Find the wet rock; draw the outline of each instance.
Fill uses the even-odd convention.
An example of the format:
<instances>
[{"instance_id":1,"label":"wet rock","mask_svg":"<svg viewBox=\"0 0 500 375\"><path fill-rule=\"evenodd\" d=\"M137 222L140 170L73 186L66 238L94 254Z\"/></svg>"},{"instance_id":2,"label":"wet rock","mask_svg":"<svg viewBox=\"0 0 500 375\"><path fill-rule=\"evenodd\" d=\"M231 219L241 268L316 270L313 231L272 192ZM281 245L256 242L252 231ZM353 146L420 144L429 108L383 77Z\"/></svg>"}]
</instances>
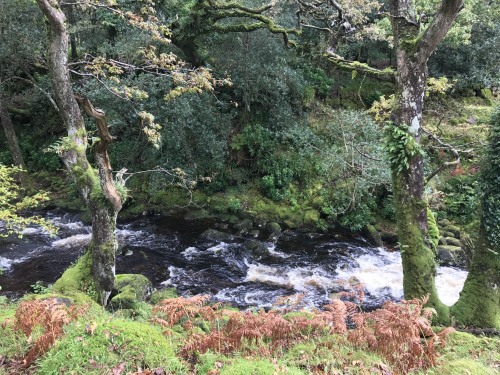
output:
<instances>
[{"instance_id":1,"label":"wet rock","mask_svg":"<svg viewBox=\"0 0 500 375\"><path fill-rule=\"evenodd\" d=\"M244 243L244 247L254 256L260 258L264 257L269 256L269 253L268 246L264 243L260 241L254 240L249 240Z\"/></svg>"},{"instance_id":2,"label":"wet rock","mask_svg":"<svg viewBox=\"0 0 500 375\"><path fill-rule=\"evenodd\" d=\"M248 233L253 227L253 222L249 219L244 219L244 220L239 222L234 225L233 226L234 229L239 231L239 233L244 234Z\"/></svg>"},{"instance_id":3,"label":"wet rock","mask_svg":"<svg viewBox=\"0 0 500 375\"><path fill-rule=\"evenodd\" d=\"M397 234L392 232L386 231L381 231L380 233L379 231L382 241L385 243L393 245L397 244L398 240Z\"/></svg>"},{"instance_id":4,"label":"wet rock","mask_svg":"<svg viewBox=\"0 0 500 375\"><path fill-rule=\"evenodd\" d=\"M449 245L442 245L437 247L437 257L441 265L459 267L465 267L464 257L464 253L460 247Z\"/></svg>"},{"instance_id":5,"label":"wet rock","mask_svg":"<svg viewBox=\"0 0 500 375\"><path fill-rule=\"evenodd\" d=\"M134 307L137 302L145 301L147 297L151 294L151 283L145 276L138 274L120 274L116 275L114 288L118 293L111 299L110 304L113 309L129 309Z\"/></svg>"},{"instance_id":6,"label":"wet rock","mask_svg":"<svg viewBox=\"0 0 500 375\"><path fill-rule=\"evenodd\" d=\"M270 236L277 237L281 235L282 229L280 225L276 222L270 222L266 224L265 229L268 232Z\"/></svg>"},{"instance_id":7,"label":"wet rock","mask_svg":"<svg viewBox=\"0 0 500 375\"><path fill-rule=\"evenodd\" d=\"M445 237L440 237L438 244L439 245L447 245L447 242Z\"/></svg>"},{"instance_id":8,"label":"wet rock","mask_svg":"<svg viewBox=\"0 0 500 375\"><path fill-rule=\"evenodd\" d=\"M234 236L228 233L223 232L213 229L208 229L200 235L201 238L209 240L221 242L223 241L225 242L234 240Z\"/></svg>"},{"instance_id":9,"label":"wet rock","mask_svg":"<svg viewBox=\"0 0 500 375\"><path fill-rule=\"evenodd\" d=\"M363 228L362 233L362 235L366 238L371 245L378 247L383 247L383 243L382 238L380 234L373 225L369 224L368 224Z\"/></svg>"},{"instance_id":10,"label":"wet rock","mask_svg":"<svg viewBox=\"0 0 500 375\"><path fill-rule=\"evenodd\" d=\"M253 230L248 233L248 234L253 237L256 238L258 238L260 235L260 231L258 230Z\"/></svg>"}]
</instances>

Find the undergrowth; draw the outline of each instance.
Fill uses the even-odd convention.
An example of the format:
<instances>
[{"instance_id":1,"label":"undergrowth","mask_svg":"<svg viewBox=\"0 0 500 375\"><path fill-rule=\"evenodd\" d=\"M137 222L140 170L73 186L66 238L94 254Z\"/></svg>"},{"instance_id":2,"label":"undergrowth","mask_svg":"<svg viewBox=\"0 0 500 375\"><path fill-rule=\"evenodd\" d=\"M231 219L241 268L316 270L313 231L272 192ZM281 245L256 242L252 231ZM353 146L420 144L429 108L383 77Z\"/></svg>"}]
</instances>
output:
<instances>
[{"instance_id":1,"label":"undergrowth","mask_svg":"<svg viewBox=\"0 0 500 375\"><path fill-rule=\"evenodd\" d=\"M396 373L406 373L418 369L426 369L436 364L438 346L444 345L446 336L454 329L449 327L436 335L431 328L432 310L424 308L427 299L416 299L400 303L386 302L381 309L371 312L360 312L357 304L335 299L321 311L303 311L299 313L292 313L287 309L281 309L250 311L239 311L229 310L217 304L211 306L208 302L208 296L197 296L186 299L181 297L162 301L153 309L154 316L151 321L165 328L164 334L169 335L173 326L180 323L187 334L186 341L179 353L185 359L194 363L201 353L216 352L227 356L235 354L271 358L281 355L297 344L307 341L318 339L326 335L338 335L343 342L355 348L368 350L379 355L389 363ZM348 329L349 322L353 328Z\"/></svg>"},{"instance_id":2,"label":"undergrowth","mask_svg":"<svg viewBox=\"0 0 500 375\"><path fill-rule=\"evenodd\" d=\"M0 374L194 374L201 375L256 374L260 375L289 374L403 374L414 373L455 374L464 369L486 374L495 373L491 369L498 365L498 340L480 339L471 340L467 334L453 333L451 337L452 348L445 347L447 336L454 330L450 328L441 329L438 334L431 327L432 310L424 307L426 299L417 299L400 303L386 302L381 309L370 312L361 312L359 301L364 296L359 292L340 296L344 299L355 297L358 303L334 299L321 310L308 310L303 307L301 295L280 299L270 311L260 310L241 311L209 302L208 296L183 297L160 300L150 311L148 322L141 317L134 320L119 314L111 314L95 306L72 304L62 298L26 301L7 307L17 311L0 320L2 339L0 343Z\"/></svg>"}]
</instances>

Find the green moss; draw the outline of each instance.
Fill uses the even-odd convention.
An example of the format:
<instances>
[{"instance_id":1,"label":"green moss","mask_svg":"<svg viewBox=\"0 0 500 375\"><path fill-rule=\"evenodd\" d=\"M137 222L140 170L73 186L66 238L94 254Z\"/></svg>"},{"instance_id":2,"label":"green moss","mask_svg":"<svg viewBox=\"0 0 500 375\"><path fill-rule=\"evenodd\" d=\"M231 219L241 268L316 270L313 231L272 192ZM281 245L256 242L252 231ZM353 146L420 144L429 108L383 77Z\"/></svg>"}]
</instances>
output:
<instances>
[{"instance_id":1,"label":"green moss","mask_svg":"<svg viewBox=\"0 0 500 375\"><path fill-rule=\"evenodd\" d=\"M452 375L467 374L479 374L490 375L497 374L495 367L500 359L500 340L496 339L477 336L461 332L454 332L448 337L446 346L444 348L440 359L439 359L436 367L429 369L428 374L434 375L448 374Z\"/></svg>"},{"instance_id":2,"label":"green moss","mask_svg":"<svg viewBox=\"0 0 500 375\"><path fill-rule=\"evenodd\" d=\"M154 291L151 296L150 301L152 304L156 304L160 301L166 299L176 298L179 296L178 295L175 288L165 288L167 289L158 290Z\"/></svg>"},{"instance_id":3,"label":"green moss","mask_svg":"<svg viewBox=\"0 0 500 375\"><path fill-rule=\"evenodd\" d=\"M488 368L481 364L476 362L472 359L458 359L456 360L450 361L444 364L438 368L439 370L436 369L429 371L429 374L438 374L461 375L468 375L472 374L477 375L494 375L498 373L493 370Z\"/></svg>"},{"instance_id":4,"label":"green moss","mask_svg":"<svg viewBox=\"0 0 500 375\"><path fill-rule=\"evenodd\" d=\"M316 225L320 219L320 212L317 210L307 210L304 214L303 221L304 225L312 226L316 226Z\"/></svg>"},{"instance_id":5,"label":"green moss","mask_svg":"<svg viewBox=\"0 0 500 375\"><path fill-rule=\"evenodd\" d=\"M438 244L439 243L440 235L436 220L434 215L431 210L427 206L427 218L428 230L429 240L431 244L433 252L436 253Z\"/></svg>"},{"instance_id":6,"label":"green moss","mask_svg":"<svg viewBox=\"0 0 500 375\"><path fill-rule=\"evenodd\" d=\"M63 274L55 283L52 288L52 292L68 295L75 295L84 292L88 294L92 297L94 297L93 292L95 290L93 285L91 269L91 256L88 250L77 262L77 263L67 269Z\"/></svg>"},{"instance_id":7,"label":"green moss","mask_svg":"<svg viewBox=\"0 0 500 375\"><path fill-rule=\"evenodd\" d=\"M221 370L220 374L223 375L274 375L276 370L274 365L268 360L256 359L246 360L248 359L239 358L224 366Z\"/></svg>"},{"instance_id":8,"label":"green moss","mask_svg":"<svg viewBox=\"0 0 500 375\"><path fill-rule=\"evenodd\" d=\"M429 299L427 305L434 308L438 312L433 322L445 325L450 324L449 308L441 303L437 294L435 282L436 266L434 253L429 245L427 234L420 229L416 220L424 209L426 211L428 206L426 200L419 200L411 196L411 192L406 189L407 184L407 172L393 170L393 185L394 203L396 210L396 219L398 230L398 236L400 243L404 275L403 286L406 299L419 298L429 295Z\"/></svg>"},{"instance_id":9,"label":"green moss","mask_svg":"<svg viewBox=\"0 0 500 375\"><path fill-rule=\"evenodd\" d=\"M129 309L133 308L137 302L144 301L150 292L151 287L151 283L145 276L138 274L120 274L116 275L114 287L119 293L111 299L110 303L112 308L123 309Z\"/></svg>"},{"instance_id":10,"label":"green moss","mask_svg":"<svg viewBox=\"0 0 500 375\"><path fill-rule=\"evenodd\" d=\"M146 324L135 322L116 320L91 322L96 326L94 332L89 334L86 322L77 322L67 327L65 336L40 360L37 374L73 373L78 374L102 374L121 363L124 363L126 373L135 371L139 368L146 369L162 368L167 372L175 374L186 374L186 369L180 360L176 358L173 347L156 327Z\"/></svg>"}]
</instances>

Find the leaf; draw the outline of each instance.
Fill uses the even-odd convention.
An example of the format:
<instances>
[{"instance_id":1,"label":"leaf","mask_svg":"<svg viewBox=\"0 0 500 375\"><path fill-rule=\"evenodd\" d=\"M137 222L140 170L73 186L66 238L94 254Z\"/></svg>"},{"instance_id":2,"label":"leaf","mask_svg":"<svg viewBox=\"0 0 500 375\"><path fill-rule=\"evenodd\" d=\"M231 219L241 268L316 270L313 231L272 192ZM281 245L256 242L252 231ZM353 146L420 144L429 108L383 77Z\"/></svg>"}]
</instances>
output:
<instances>
[{"instance_id":1,"label":"leaf","mask_svg":"<svg viewBox=\"0 0 500 375\"><path fill-rule=\"evenodd\" d=\"M119 364L112 368L112 375L120 375L125 369L125 362L123 362Z\"/></svg>"}]
</instances>

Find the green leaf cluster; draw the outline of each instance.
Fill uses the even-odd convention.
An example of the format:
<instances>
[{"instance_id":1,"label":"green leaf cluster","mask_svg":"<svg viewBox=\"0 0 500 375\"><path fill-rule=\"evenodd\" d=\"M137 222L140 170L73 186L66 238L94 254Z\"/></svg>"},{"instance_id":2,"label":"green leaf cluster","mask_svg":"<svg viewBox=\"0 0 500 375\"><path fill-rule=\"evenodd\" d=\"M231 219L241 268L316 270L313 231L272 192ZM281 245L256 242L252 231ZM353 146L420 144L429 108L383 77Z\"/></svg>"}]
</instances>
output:
<instances>
[{"instance_id":1,"label":"green leaf cluster","mask_svg":"<svg viewBox=\"0 0 500 375\"><path fill-rule=\"evenodd\" d=\"M420 144L416 140L414 136L410 133L407 125L398 125L391 122L387 122L385 128L384 126L385 142L384 147L387 153L390 164L392 170L398 174L409 169L410 159L418 155L422 156L424 155L424 151Z\"/></svg>"}]
</instances>

